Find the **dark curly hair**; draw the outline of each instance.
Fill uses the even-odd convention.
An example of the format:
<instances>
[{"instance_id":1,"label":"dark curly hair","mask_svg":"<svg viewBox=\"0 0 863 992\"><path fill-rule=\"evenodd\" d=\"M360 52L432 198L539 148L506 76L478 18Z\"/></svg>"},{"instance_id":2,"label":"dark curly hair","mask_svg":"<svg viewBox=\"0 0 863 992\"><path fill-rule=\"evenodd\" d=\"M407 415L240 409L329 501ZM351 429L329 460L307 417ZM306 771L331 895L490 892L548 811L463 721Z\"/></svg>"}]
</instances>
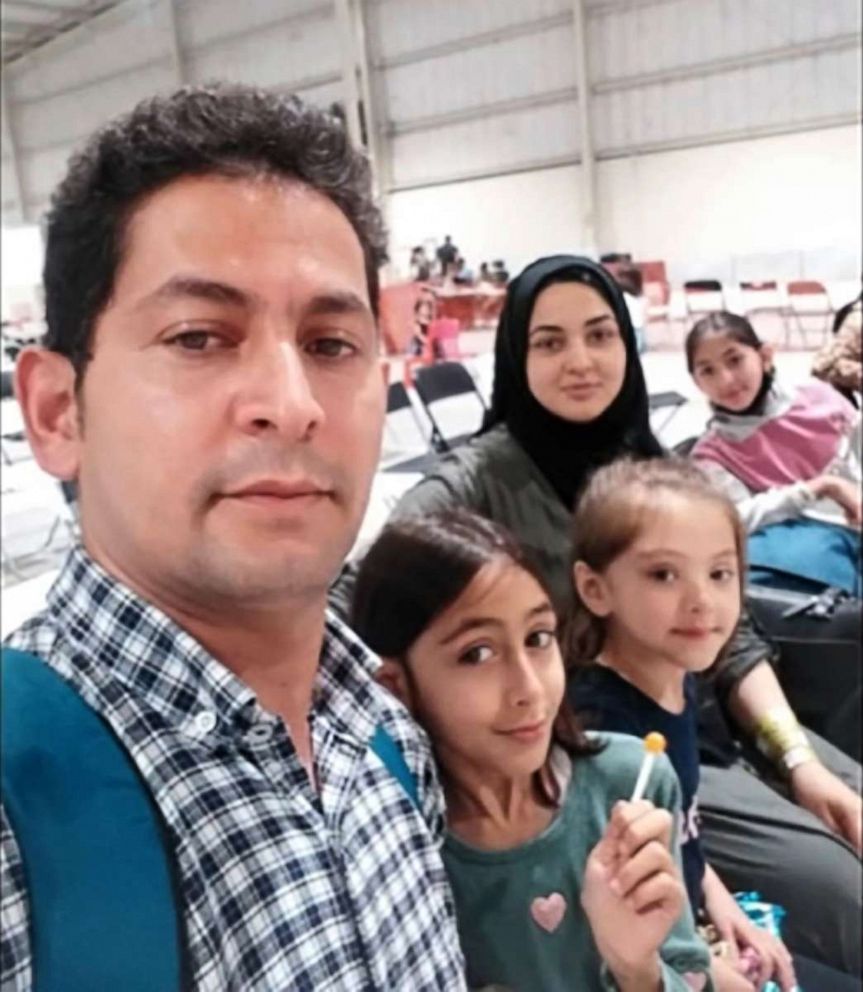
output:
<instances>
[{"instance_id":1,"label":"dark curly hair","mask_svg":"<svg viewBox=\"0 0 863 992\"><path fill-rule=\"evenodd\" d=\"M370 165L362 152L352 147L342 119L306 104L295 96L281 96L255 87L216 83L182 88L170 95L147 99L97 132L70 160L66 176L55 191L48 215L44 275L47 330L43 345L70 358L79 381L88 361L94 323L110 298L123 254L125 232L132 214L145 197L171 181L187 175L215 174L230 177L283 177L298 180L329 198L344 214L358 236L363 250L370 303L376 316L378 311L378 269L386 260L386 236L380 212L372 198Z\"/></svg>"}]
</instances>

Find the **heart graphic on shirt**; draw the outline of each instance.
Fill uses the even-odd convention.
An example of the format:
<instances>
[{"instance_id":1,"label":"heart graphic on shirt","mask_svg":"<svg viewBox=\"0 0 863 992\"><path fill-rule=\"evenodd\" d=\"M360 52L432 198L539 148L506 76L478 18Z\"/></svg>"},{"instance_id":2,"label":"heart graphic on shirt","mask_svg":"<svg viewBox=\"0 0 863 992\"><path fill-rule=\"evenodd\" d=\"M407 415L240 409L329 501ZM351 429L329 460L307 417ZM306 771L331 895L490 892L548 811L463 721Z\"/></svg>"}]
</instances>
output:
<instances>
[{"instance_id":1,"label":"heart graphic on shirt","mask_svg":"<svg viewBox=\"0 0 863 992\"><path fill-rule=\"evenodd\" d=\"M545 930L550 933L557 929L566 911L566 901L560 893L555 892L545 897L537 897L531 904L530 912L535 922Z\"/></svg>"},{"instance_id":2,"label":"heart graphic on shirt","mask_svg":"<svg viewBox=\"0 0 863 992\"><path fill-rule=\"evenodd\" d=\"M696 992L700 992L705 988L707 980L707 975L702 972L688 972L683 975L684 982Z\"/></svg>"}]
</instances>

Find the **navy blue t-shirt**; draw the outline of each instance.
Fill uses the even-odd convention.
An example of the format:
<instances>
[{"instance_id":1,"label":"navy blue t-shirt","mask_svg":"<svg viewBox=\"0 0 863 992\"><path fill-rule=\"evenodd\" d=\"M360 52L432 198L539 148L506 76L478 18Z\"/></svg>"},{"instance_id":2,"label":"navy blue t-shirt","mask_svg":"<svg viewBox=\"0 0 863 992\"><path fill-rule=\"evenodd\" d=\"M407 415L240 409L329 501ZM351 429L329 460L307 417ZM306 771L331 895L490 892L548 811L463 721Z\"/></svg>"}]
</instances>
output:
<instances>
[{"instance_id":1,"label":"navy blue t-shirt","mask_svg":"<svg viewBox=\"0 0 863 992\"><path fill-rule=\"evenodd\" d=\"M667 754L677 774L681 788L681 821L679 831L684 879L694 913L701 907L705 860L699 837L699 818L697 806L697 795L699 783L699 758L697 732L697 689L694 675L686 674L684 682L685 707L681 714L674 714L660 706L635 686L607 667L597 664L575 672L569 679L568 694L573 709L578 712L586 728L627 733L641 738L653 731L661 733L667 741Z\"/></svg>"}]
</instances>

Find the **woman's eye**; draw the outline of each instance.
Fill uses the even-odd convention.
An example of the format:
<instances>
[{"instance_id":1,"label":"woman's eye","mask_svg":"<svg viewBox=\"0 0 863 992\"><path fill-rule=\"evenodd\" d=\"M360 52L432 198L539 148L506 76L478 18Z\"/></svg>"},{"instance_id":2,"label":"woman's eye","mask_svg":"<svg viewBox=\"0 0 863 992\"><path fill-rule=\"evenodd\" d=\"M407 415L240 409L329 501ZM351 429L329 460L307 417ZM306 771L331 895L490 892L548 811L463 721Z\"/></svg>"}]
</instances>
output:
<instances>
[{"instance_id":1,"label":"woman's eye","mask_svg":"<svg viewBox=\"0 0 863 992\"><path fill-rule=\"evenodd\" d=\"M561 343L559 338L548 337L546 338L535 339L532 344L532 347L539 350L545 350L552 351L559 350Z\"/></svg>"},{"instance_id":2,"label":"woman's eye","mask_svg":"<svg viewBox=\"0 0 863 992\"><path fill-rule=\"evenodd\" d=\"M459 657L458 662L469 665L477 665L491 658L493 653L491 647L487 645L476 645L463 652Z\"/></svg>"},{"instance_id":3,"label":"woman's eye","mask_svg":"<svg viewBox=\"0 0 863 992\"><path fill-rule=\"evenodd\" d=\"M223 336L207 330L187 330L179 333L168 339L167 344L174 346L186 351L203 351L212 350L217 347L225 347L229 344Z\"/></svg>"},{"instance_id":4,"label":"woman's eye","mask_svg":"<svg viewBox=\"0 0 863 992\"><path fill-rule=\"evenodd\" d=\"M732 368L737 367L740 363L740 356L733 356L728 359L728 366Z\"/></svg>"},{"instance_id":5,"label":"woman's eye","mask_svg":"<svg viewBox=\"0 0 863 992\"><path fill-rule=\"evenodd\" d=\"M528 647L544 649L549 647L554 642L555 634L553 630L544 629L532 632L528 637L526 643Z\"/></svg>"},{"instance_id":6,"label":"woman's eye","mask_svg":"<svg viewBox=\"0 0 863 992\"><path fill-rule=\"evenodd\" d=\"M341 338L331 337L322 337L313 341L307 348L311 353L327 359L335 359L347 357L358 353L357 347L350 342Z\"/></svg>"},{"instance_id":7,"label":"woman's eye","mask_svg":"<svg viewBox=\"0 0 863 992\"><path fill-rule=\"evenodd\" d=\"M733 568L724 567L715 569L711 572L711 577L714 581L725 583L736 577L736 573Z\"/></svg>"}]
</instances>

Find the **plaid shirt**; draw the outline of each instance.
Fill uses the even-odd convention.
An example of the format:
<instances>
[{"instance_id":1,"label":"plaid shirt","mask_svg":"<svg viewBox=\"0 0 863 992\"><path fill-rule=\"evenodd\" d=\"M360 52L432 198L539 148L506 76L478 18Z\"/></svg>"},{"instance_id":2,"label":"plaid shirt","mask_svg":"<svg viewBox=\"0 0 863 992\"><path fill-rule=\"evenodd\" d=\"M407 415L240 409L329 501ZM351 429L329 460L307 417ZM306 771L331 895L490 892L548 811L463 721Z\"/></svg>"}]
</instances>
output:
<instances>
[{"instance_id":1,"label":"plaid shirt","mask_svg":"<svg viewBox=\"0 0 863 992\"><path fill-rule=\"evenodd\" d=\"M109 723L145 778L169 830L181 878L189 970L195 990L305 990L439 992L465 989L452 901L439 852L444 828L442 798L427 740L403 708L370 678L377 661L339 621L329 617L309 716L319 789L316 793L294 750L283 720L260 707L253 692L166 616L111 578L79 549L74 551L48 597L48 607L9 638L10 645L43 657ZM2 991L29 989L31 965L27 896L18 846L4 814L2 842ZM419 784L422 814L367 745L379 722L397 742Z\"/></svg>"}]
</instances>

